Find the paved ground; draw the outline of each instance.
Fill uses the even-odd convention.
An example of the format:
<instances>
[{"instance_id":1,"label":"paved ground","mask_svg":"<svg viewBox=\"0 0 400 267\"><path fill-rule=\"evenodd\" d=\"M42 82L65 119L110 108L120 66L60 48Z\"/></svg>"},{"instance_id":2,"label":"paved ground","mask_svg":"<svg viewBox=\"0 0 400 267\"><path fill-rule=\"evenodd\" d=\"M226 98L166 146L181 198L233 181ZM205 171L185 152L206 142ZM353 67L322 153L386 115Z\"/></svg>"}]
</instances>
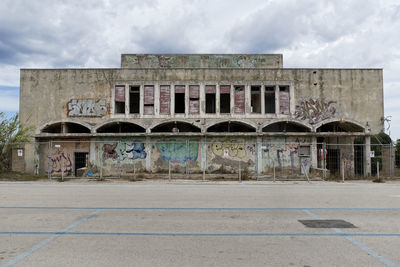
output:
<instances>
[{"instance_id":1,"label":"paved ground","mask_svg":"<svg viewBox=\"0 0 400 267\"><path fill-rule=\"evenodd\" d=\"M334 182L260 182L256 183L176 181L171 183L160 181L148 181L132 183L120 181L102 182L75 181L62 183L54 182L0 182L0 266L231 266L400 266L400 183L375 184L370 182L347 182L343 184ZM357 228L308 228L298 221L314 219L344 220L353 224Z\"/></svg>"}]
</instances>

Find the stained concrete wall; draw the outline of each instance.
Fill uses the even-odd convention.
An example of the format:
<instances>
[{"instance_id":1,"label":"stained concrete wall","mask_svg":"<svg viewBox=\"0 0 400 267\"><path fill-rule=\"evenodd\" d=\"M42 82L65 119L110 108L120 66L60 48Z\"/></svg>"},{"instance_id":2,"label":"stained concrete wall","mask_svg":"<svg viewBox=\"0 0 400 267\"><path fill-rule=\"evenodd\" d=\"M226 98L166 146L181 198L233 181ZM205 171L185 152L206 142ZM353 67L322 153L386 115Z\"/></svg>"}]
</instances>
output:
<instances>
[{"instance_id":1,"label":"stained concrete wall","mask_svg":"<svg viewBox=\"0 0 400 267\"><path fill-rule=\"evenodd\" d=\"M51 70L34 70L22 69L21 74L20 113L22 125L32 125L36 127L36 133L40 133L39 128L47 123L62 121L81 122L91 128L112 119L128 120L148 128L167 118L186 120L195 123L199 119L207 119L206 123L211 125L214 121L232 119L239 119L256 125L279 119L295 119L304 123L316 125L321 122L314 119L322 114L324 119L341 119L359 122L363 126L371 129L371 134L379 133L383 128L383 100L382 69L376 69L73 69ZM250 114L249 94L246 95L246 113L242 115L232 114L219 114L213 115L205 114L205 104L201 104L200 114L167 116L155 115L144 115L140 116L127 114L116 115L110 110L113 105L112 93L116 84L161 84L168 82L174 84L189 82L193 84L267 84L275 82L293 84L292 108L289 115L279 114ZM68 104L73 99L96 100L104 100L107 111L104 115L97 117L68 117ZM318 101L325 101L323 106L317 105ZM334 110L329 109L329 105L334 105ZM310 107L307 112L304 107ZM322 113L328 112L328 117ZM200 95L200 102L204 101Z\"/></svg>"}]
</instances>

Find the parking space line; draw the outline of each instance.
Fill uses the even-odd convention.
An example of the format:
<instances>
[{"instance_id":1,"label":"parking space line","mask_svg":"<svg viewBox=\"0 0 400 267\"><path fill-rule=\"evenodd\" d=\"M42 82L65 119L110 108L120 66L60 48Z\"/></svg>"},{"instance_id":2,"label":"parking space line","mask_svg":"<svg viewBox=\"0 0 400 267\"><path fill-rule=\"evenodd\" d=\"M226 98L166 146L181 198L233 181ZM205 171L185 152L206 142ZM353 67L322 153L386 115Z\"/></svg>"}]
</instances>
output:
<instances>
[{"instance_id":1,"label":"parking space line","mask_svg":"<svg viewBox=\"0 0 400 267\"><path fill-rule=\"evenodd\" d=\"M341 231L334 233L173 233L151 232L41 232L33 231L29 232L15 231L14 232L10 231L11 232L0 232L0 235L82 235L105 236L191 236L214 237L220 236L233 237L237 236L240 237L251 237L255 236L274 237L286 237L298 236L311 237L316 236L320 237L325 236L354 237L352 236L373 237L400 237L400 233L346 233Z\"/></svg>"},{"instance_id":2,"label":"parking space line","mask_svg":"<svg viewBox=\"0 0 400 267\"><path fill-rule=\"evenodd\" d=\"M349 235L342 235L350 242L377 259L383 263L388 266L393 267L397 266L396 264L389 260L384 257L375 251L371 249L364 244L356 240L356 239ZM321 220L321 218L317 215L313 213L306 209L302 210L307 214L313 218L317 220ZM330 228L338 234L343 234L346 233L337 228Z\"/></svg>"},{"instance_id":3,"label":"parking space line","mask_svg":"<svg viewBox=\"0 0 400 267\"><path fill-rule=\"evenodd\" d=\"M79 220L68 226L61 231L59 232L55 232L48 238L35 245L31 248L27 250L11 260L1 266L2 267L7 267L12 266L21 260L35 252L37 250L38 250L54 240L61 235L64 234L70 230L84 222L90 218L97 214L101 211L101 209L97 209L91 213L83 218Z\"/></svg>"},{"instance_id":4,"label":"parking space line","mask_svg":"<svg viewBox=\"0 0 400 267\"><path fill-rule=\"evenodd\" d=\"M316 208L274 208L262 207L258 208L234 207L230 208L226 207L208 207L195 207L191 208L175 207L77 207L59 206L61 207L53 206L0 206L0 209L31 209L68 210L92 210L96 209L105 210L189 210L187 211L194 210L192 211L201 210L209 211L220 210L234 211L237 210L263 211L274 210L299 210L303 211L310 210L342 210L371 211L400 211L400 208L322 208L324 207Z\"/></svg>"}]
</instances>

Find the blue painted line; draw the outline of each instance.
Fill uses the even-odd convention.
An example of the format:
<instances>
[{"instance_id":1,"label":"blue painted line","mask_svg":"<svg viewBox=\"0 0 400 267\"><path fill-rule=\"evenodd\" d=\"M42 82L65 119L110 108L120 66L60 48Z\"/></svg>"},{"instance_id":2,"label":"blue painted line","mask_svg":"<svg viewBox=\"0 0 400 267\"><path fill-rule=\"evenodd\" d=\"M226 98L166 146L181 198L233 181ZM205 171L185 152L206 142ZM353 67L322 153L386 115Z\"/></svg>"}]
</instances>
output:
<instances>
[{"instance_id":1,"label":"blue painted line","mask_svg":"<svg viewBox=\"0 0 400 267\"><path fill-rule=\"evenodd\" d=\"M241 184L243 188L248 188L248 187L245 183L241 182L239 183Z\"/></svg>"},{"instance_id":2,"label":"blue painted line","mask_svg":"<svg viewBox=\"0 0 400 267\"><path fill-rule=\"evenodd\" d=\"M42 241L34 246L28 250L22 253L16 257L1 266L2 267L9 267L14 265L18 262L46 245L54 240L61 235L64 234L75 227L97 214L102 210L98 209L81 219L75 222L59 232L50 233L46 233L44 232L46 235L51 234L53 235Z\"/></svg>"},{"instance_id":3,"label":"blue painted line","mask_svg":"<svg viewBox=\"0 0 400 267\"><path fill-rule=\"evenodd\" d=\"M336 234L340 234L344 236L350 242L380 261L386 265L392 267L396 267L397 265L391 261L387 259L375 251L371 249L364 244L358 241L354 238L352 237L355 235L350 235L337 228L331 228ZM305 209L304 212L313 218L317 220L318 220L322 219L317 215ZM361 236L365 236L367 235L363 235Z\"/></svg>"},{"instance_id":4,"label":"blue painted line","mask_svg":"<svg viewBox=\"0 0 400 267\"><path fill-rule=\"evenodd\" d=\"M331 210L366 211L400 211L400 208L221 208L185 208L163 207L73 207L63 206L57 207L51 206L47 207L33 206L0 206L0 209L27 209L60 210L92 210L96 209L105 210L189 210L187 211L194 210L192 211L201 210L211 210L209 211L218 210L226 210L230 211L239 210L237 211L244 210L264 211L273 210L303 210L301 211L310 210Z\"/></svg>"},{"instance_id":5,"label":"blue painted line","mask_svg":"<svg viewBox=\"0 0 400 267\"><path fill-rule=\"evenodd\" d=\"M206 237L223 236L231 237L240 236L246 236L250 237L255 236L278 237L291 236L301 236L305 237L322 236L337 236L350 237L354 236L371 237L400 237L400 233L347 233L343 232L329 233L161 233L143 232L145 233L137 232L67 232L63 231L59 232L34 232L0 232L0 235L83 235L106 236L202 236Z\"/></svg>"}]
</instances>

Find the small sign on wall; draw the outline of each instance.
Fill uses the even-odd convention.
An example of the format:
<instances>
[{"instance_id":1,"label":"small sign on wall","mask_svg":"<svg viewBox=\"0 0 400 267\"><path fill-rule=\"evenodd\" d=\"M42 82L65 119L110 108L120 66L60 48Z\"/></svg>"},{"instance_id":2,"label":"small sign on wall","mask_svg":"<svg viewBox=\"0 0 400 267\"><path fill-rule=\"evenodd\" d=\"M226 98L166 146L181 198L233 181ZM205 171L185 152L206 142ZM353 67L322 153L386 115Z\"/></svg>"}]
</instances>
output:
<instances>
[{"instance_id":1,"label":"small sign on wall","mask_svg":"<svg viewBox=\"0 0 400 267\"><path fill-rule=\"evenodd\" d=\"M229 155L229 150L228 149L224 149L224 157L228 157Z\"/></svg>"},{"instance_id":2,"label":"small sign on wall","mask_svg":"<svg viewBox=\"0 0 400 267\"><path fill-rule=\"evenodd\" d=\"M17 152L18 157L22 157L23 155L23 149L18 149Z\"/></svg>"},{"instance_id":3,"label":"small sign on wall","mask_svg":"<svg viewBox=\"0 0 400 267\"><path fill-rule=\"evenodd\" d=\"M374 158L375 154L374 151L370 151L370 158Z\"/></svg>"}]
</instances>

